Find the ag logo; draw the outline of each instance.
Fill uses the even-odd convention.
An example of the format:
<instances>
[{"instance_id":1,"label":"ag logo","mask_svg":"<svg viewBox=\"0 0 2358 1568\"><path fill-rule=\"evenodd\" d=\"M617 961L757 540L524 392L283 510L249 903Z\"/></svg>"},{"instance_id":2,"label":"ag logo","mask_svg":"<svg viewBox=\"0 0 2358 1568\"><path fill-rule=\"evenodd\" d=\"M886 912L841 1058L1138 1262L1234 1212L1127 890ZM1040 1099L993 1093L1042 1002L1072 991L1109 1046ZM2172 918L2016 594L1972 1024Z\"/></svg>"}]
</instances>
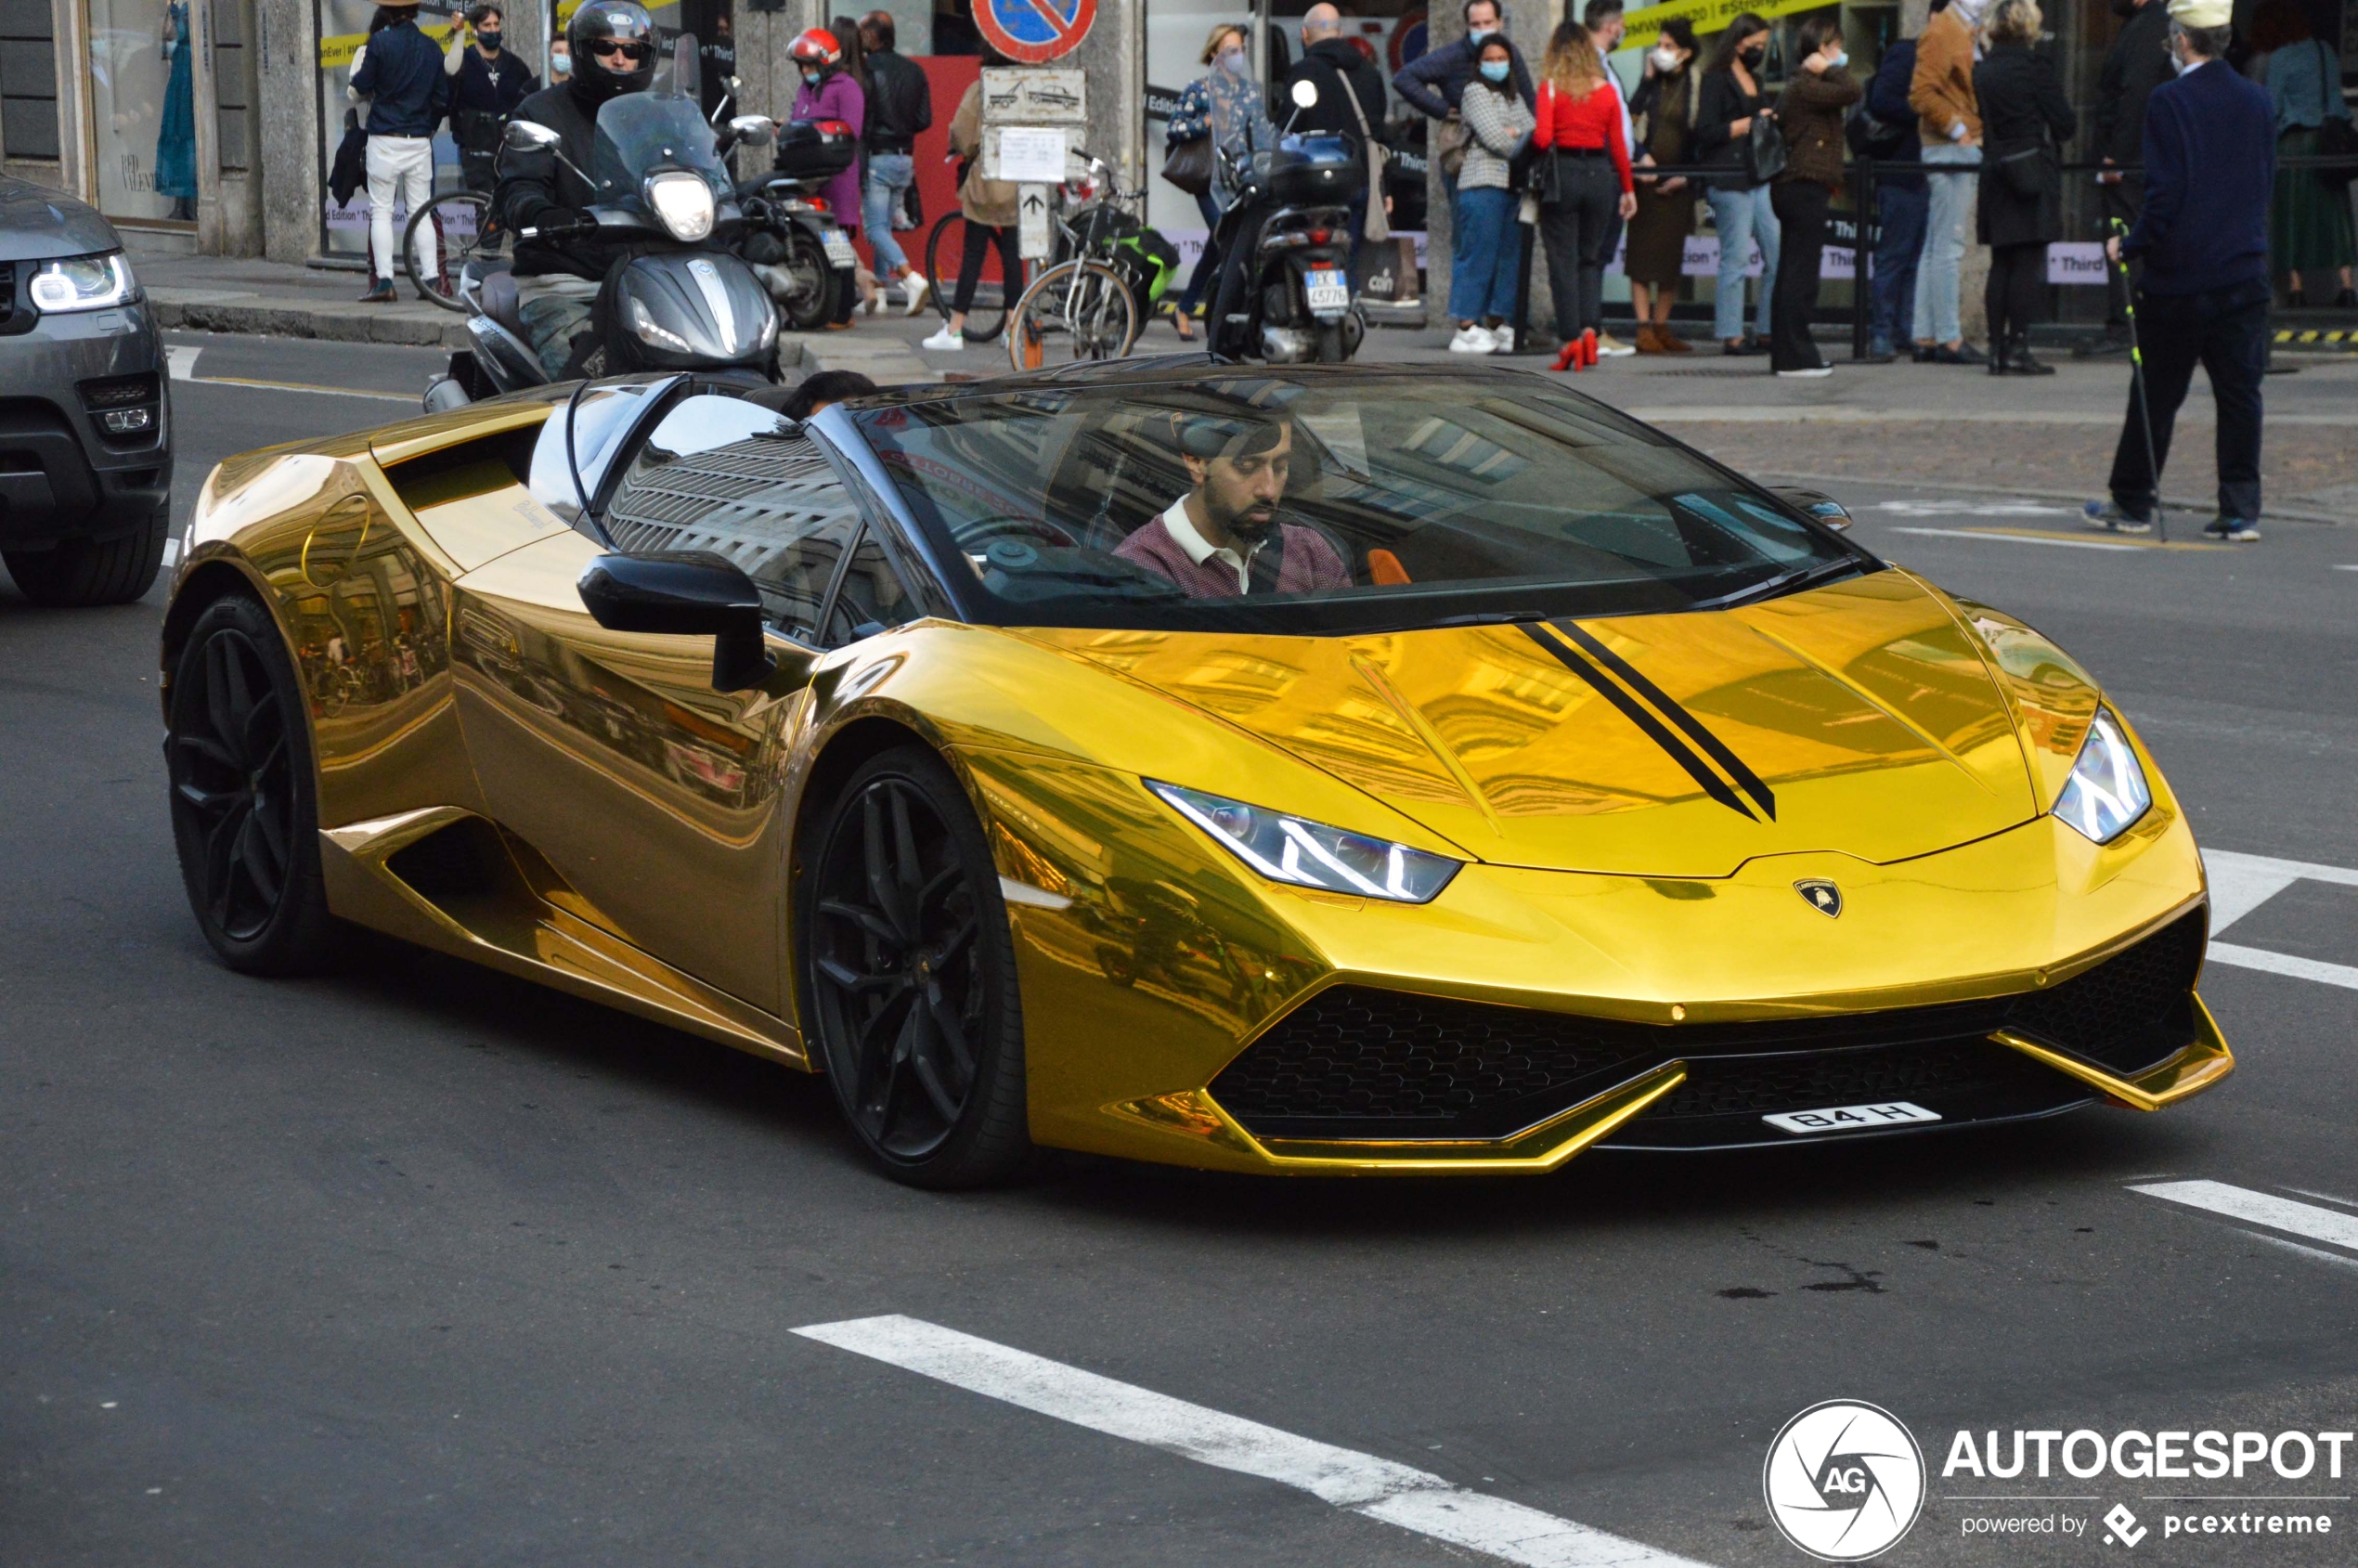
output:
<instances>
[{"instance_id":1,"label":"ag logo","mask_svg":"<svg viewBox=\"0 0 2358 1568\"><path fill-rule=\"evenodd\" d=\"M1925 1471L1921 1451L1908 1430L1886 1411L1861 1402L1836 1400L1811 1406L1790 1420L1772 1442L1764 1469L1764 1494L1770 1518L1789 1542L1810 1556L1828 1562L1859 1562L1880 1554L1902 1539L1916 1520L1924 1497Z\"/></svg>"},{"instance_id":2,"label":"ag logo","mask_svg":"<svg viewBox=\"0 0 2358 1568\"><path fill-rule=\"evenodd\" d=\"M1843 909L1843 898L1838 886L1829 879L1815 878L1797 881L1794 885L1796 891L1815 908L1831 918L1839 918Z\"/></svg>"}]
</instances>

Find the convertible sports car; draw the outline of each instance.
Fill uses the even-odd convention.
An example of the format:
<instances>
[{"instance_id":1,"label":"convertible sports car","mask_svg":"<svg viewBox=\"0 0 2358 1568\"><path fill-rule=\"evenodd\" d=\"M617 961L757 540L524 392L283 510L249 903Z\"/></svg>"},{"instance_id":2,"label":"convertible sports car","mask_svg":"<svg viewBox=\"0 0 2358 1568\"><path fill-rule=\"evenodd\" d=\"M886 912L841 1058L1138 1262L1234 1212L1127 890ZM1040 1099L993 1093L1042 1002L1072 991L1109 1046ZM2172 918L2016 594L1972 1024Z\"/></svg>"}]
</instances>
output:
<instances>
[{"instance_id":1,"label":"convertible sports car","mask_svg":"<svg viewBox=\"0 0 2358 1568\"><path fill-rule=\"evenodd\" d=\"M351 920L828 1076L857 1137L896 1177L941 1187L1004 1178L1038 1144L1243 1173L1544 1173L1588 1147L1675 1151L1881 1136L2041 1117L2098 1101L2151 1111L2220 1082L2234 1060L2194 987L2206 946L2206 883L2183 811L2092 678L2020 619L1954 597L1848 541L1831 500L1760 488L1658 433L1545 379L1496 369L1242 367L1142 360L864 398L794 424L764 392L671 374L560 387L223 463L199 502L162 636L173 818L190 900L209 941L236 968L279 974L319 964Z\"/></svg>"}]
</instances>

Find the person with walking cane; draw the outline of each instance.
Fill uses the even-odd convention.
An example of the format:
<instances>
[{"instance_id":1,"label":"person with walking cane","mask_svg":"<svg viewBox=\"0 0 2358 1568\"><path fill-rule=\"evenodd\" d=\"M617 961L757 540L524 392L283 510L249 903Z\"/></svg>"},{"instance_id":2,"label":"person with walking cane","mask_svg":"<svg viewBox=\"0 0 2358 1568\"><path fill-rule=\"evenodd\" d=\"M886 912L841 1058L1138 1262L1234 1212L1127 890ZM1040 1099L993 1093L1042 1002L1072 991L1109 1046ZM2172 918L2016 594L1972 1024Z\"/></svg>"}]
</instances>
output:
<instances>
[{"instance_id":1,"label":"person with walking cane","mask_svg":"<svg viewBox=\"0 0 2358 1568\"><path fill-rule=\"evenodd\" d=\"M2133 366L2130 405L2110 475L2111 499L2083 508L2092 527L2143 534L2152 526L2175 420L2198 361L2209 376L2217 412L2218 515L2203 531L2213 539L2256 540L2261 506L2261 388L2272 286L2269 270L2268 206L2274 173L2274 114L2267 93L2221 61L2232 39L2230 0L2169 0L2170 55L2180 75L2150 95L2142 149L2146 199L2135 227L2105 240L2106 256L2116 267L2139 258L2144 267L2130 315Z\"/></svg>"}]
</instances>

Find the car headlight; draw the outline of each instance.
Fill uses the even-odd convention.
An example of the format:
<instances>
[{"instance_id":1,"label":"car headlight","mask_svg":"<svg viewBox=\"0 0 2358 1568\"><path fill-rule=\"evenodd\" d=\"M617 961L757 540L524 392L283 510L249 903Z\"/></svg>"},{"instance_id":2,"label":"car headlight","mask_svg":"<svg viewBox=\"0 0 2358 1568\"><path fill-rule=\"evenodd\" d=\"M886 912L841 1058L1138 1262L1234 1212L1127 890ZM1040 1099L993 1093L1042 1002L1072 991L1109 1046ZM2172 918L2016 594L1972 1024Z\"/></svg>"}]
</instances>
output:
<instances>
[{"instance_id":1,"label":"car headlight","mask_svg":"<svg viewBox=\"0 0 2358 1568\"><path fill-rule=\"evenodd\" d=\"M1335 892L1414 903L1428 902L1444 889L1462 862L1451 859L1198 791L1148 780L1151 790L1259 874L1272 880Z\"/></svg>"},{"instance_id":2,"label":"car headlight","mask_svg":"<svg viewBox=\"0 0 2358 1568\"><path fill-rule=\"evenodd\" d=\"M2054 807L2054 815L2095 843L2107 844L2140 819L2152 803L2151 792L2137 758L2116 717L2100 706L2092 719L2088 734Z\"/></svg>"},{"instance_id":3,"label":"car headlight","mask_svg":"<svg viewBox=\"0 0 2358 1568\"><path fill-rule=\"evenodd\" d=\"M128 263L119 252L45 262L32 275L26 285L29 296L38 310L50 314L86 311L123 305L136 299L139 286Z\"/></svg>"},{"instance_id":4,"label":"car headlight","mask_svg":"<svg viewBox=\"0 0 2358 1568\"><path fill-rule=\"evenodd\" d=\"M676 170L649 175L641 190L646 203L671 237L685 243L701 240L712 232L717 215L713 191L700 175Z\"/></svg>"}]
</instances>

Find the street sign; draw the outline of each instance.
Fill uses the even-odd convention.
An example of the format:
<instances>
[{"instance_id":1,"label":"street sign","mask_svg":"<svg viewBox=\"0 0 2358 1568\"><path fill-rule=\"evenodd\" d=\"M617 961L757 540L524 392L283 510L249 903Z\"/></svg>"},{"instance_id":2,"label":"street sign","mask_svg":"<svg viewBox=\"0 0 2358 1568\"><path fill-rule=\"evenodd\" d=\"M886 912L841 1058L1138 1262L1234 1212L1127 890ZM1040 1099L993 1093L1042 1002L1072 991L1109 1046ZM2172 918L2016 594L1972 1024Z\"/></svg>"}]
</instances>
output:
<instances>
[{"instance_id":1,"label":"street sign","mask_svg":"<svg viewBox=\"0 0 2358 1568\"><path fill-rule=\"evenodd\" d=\"M983 171L985 177L1024 183L1056 183L1068 177L1069 139L1064 127L1006 126L984 127Z\"/></svg>"},{"instance_id":2,"label":"street sign","mask_svg":"<svg viewBox=\"0 0 2358 1568\"><path fill-rule=\"evenodd\" d=\"M1051 253L1049 240L1050 227L1047 187L1040 184L1025 184L1019 187L1019 256L1026 260L1045 260Z\"/></svg>"},{"instance_id":3,"label":"street sign","mask_svg":"<svg viewBox=\"0 0 2358 1568\"><path fill-rule=\"evenodd\" d=\"M982 70L982 118L984 124L1086 124L1085 72L1077 68L1019 69L992 67Z\"/></svg>"},{"instance_id":4,"label":"street sign","mask_svg":"<svg viewBox=\"0 0 2358 1568\"><path fill-rule=\"evenodd\" d=\"M1040 64L1067 55L1082 42L1096 18L1097 0L975 0L972 17L984 40L1011 60L1020 64Z\"/></svg>"}]
</instances>

